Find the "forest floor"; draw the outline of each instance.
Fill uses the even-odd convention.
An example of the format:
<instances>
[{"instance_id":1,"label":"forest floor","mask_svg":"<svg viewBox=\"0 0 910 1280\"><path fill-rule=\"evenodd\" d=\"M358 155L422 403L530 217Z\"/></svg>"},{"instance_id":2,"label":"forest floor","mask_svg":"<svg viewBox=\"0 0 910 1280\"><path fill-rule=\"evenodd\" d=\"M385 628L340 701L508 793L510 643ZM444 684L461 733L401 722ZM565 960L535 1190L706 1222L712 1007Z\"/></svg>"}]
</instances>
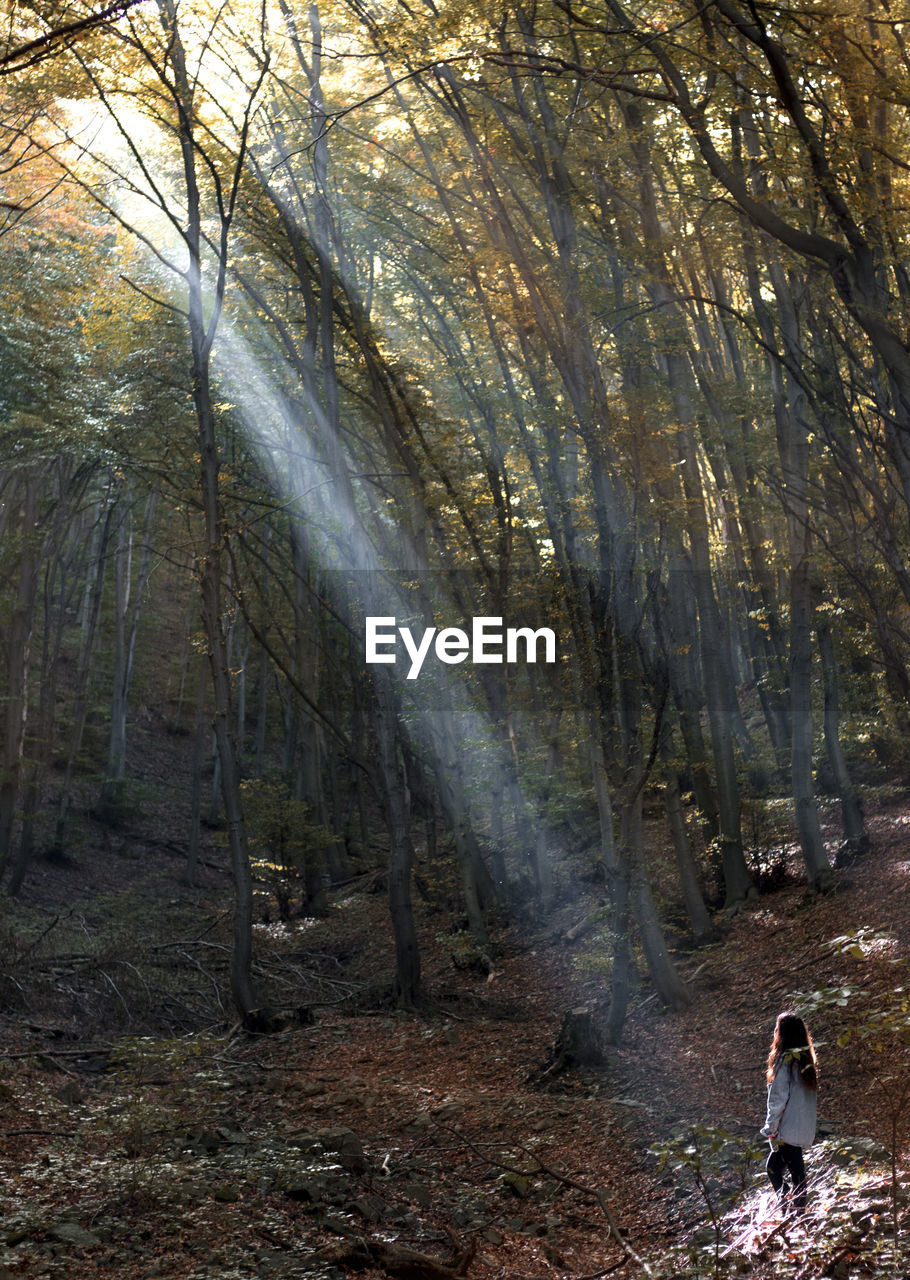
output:
<instances>
[{"instance_id":1,"label":"forest floor","mask_svg":"<svg viewBox=\"0 0 910 1280\"><path fill-rule=\"evenodd\" d=\"M560 904L546 919L524 918L497 932L491 973L477 965L440 892L417 902L426 1006L415 1013L398 1012L387 997L392 941L380 876L365 875L333 893L324 919L257 925L257 978L290 1009L305 1008L278 1033L251 1037L234 1026L224 988L231 897L223 849L207 849L198 887L183 886L177 844L138 835L87 842L73 863L36 863L21 904L6 904L0 927L0 1277L223 1280L235 1277L336 1277L501 1280L742 1274L843 1277L906 1274L889 1241L889 1116L899 1111L867 1068L860 1038L838 1047L850 1025L870 1030L872 1014L906 978L894 962L910 954L910 803L893 797L870 806L871 854L837 873L834 893L809 896L792 866L782 885L720 925L717 944L675 954L694 999L684 1013L664 1013L644 981L636 992L621 1046L608 1051L604 1067L543 1074L565 1011L603 999L604 942L595 929L571 945L563 935L599 904L597 883L577 884L568 859L556 869ZM819 1141L807 1156L813 1191L805 1218L780 1217L762 1174L763 1064L775 1016L792 998L833 984L844 987L843 1001L813 1019L822 1070ZM897 1213L904 1216L906 1196L899 1150ZM852 931L864 931L847 951L830 943Z\"/></svg>"}]
</instances>

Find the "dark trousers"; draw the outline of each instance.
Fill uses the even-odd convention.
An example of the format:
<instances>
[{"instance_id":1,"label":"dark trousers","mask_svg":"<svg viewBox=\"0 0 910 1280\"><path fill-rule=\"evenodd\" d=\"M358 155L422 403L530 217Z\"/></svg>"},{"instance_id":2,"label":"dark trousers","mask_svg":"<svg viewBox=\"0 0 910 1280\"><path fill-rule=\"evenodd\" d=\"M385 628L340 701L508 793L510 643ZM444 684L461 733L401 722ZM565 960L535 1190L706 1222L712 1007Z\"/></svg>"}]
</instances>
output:
<instances>
[{"instance_id":1,"label":"dark trousers","mask_svg":"<svg viewBox=\"0 0 910 1280\"><path fill-rule=\"evenodd\" d=\"M766 1163L766 1171L775 1191L781 1194L783 1189L785 1170L789 1175L793 1190L793 1203L798 1208L803 1208L806 1200L806 1179L802 1148L781 1142L776 1149L771 1152Z\"/></svg>"}]
</instances>

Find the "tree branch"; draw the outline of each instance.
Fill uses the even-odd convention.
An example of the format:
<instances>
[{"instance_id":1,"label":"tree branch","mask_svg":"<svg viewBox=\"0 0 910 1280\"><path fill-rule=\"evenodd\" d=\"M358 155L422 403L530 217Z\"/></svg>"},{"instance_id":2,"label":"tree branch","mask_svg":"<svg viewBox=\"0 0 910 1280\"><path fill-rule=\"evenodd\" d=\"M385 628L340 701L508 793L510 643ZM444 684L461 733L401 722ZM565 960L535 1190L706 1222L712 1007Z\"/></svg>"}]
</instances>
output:
<instances>
[{"instance_id":1,"label":"tree branch","mask_svg":"<svg viewBox=\"0 0 910 1280\"><path fill-rule=\"evenodd\" d=\"M24 70L54 55L60 48L68 48L79 39L92 31L108 27L145 0L117 0L114 4L76 21L51 29L42 35L0 55L0 76L13 74Z\"/></svg>"}]
</instances>

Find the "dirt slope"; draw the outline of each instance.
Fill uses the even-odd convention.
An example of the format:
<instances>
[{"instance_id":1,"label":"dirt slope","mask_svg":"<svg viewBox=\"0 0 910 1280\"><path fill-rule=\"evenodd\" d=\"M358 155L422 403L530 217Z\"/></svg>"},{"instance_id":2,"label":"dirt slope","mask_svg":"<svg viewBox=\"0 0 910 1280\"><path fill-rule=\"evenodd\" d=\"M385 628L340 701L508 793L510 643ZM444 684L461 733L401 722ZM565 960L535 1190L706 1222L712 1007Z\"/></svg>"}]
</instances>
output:
<instances>
[{"instance_id":1,"label":"dirt slope","mask_svg":"<svg viewBox=\"0 0 910 1280\"><path fill-rule=\"evenodd\" d=\"M596 901L596 889L565 896L555 917L502 930L491 975L456 966L465 959L446 912L422 906L420 926L429 1007L416 1015L397 1012L380 999L390 951L384 897L355 884L336 894L326 920L258 930L263 980L313 1006L315 1022L258 1039L230 1033L230 1018L202 988L222 982L227 882L213 848L203 890L181 889L168 850L117 853L131 868L129 929L160 928L156 964L182 946L183 965L127 978L128 951L91 967L92 981L80 997L80 962L48 950L57 928L7 976L0 1079L2 1186L0 1190L0 1276L218 1277L377 1276L564 1277L689 1273L668 1262L671 1246L702 1230L709 1215L696 1185L692 1153L665 1166L649 1150L706 1123L747 1141L763 1119L763 1062L774 1017L790 998L834 982L864 984L870 1006L898 979L889 958L910 954L910 817L896 804L879 809L871 823L876 848L863 863L837 873L837 892L817 900L793 882L727 922L717 946L678 957L696 999L684 1014L665 1015L642 986L622 1043L601 1070L536 1079L566 1009L602 994L595 938L567 948L559 936ZM868 1233L844 1244L871 1202L882 1219L880 1150L851 1146L843 1178L833 1152L842 1139L882 1137L883 1106L851 1048L837 1048L848 1010L837 1008L814 1023L822 1066L821 1112L825 1141L811 1158L816 1206L798 1231L772 1217L758 1162L743 1165L744 1189L735 1210L719 1224L719 1250L703 1274L733 1265L750 1274L865 1275L878 1247ZM87 883L104 888L79 909L89 934L96 916L118 911L118 878L97 852L98 867L41 868L30 889L47 919ZM858 929L888 930L895 941L863 958L831 952L830 940ZM152 1026L155 1001L170 998L173 1020L208 1007L211 1021L174 1036ZM718 1204L738 1159L718 1162L702 1137L703 1181ZM112 1030L71 1013L105 991L108 976ZM124 1011L134 1000L131 1037Z\"/></svg>"}]
</instances>

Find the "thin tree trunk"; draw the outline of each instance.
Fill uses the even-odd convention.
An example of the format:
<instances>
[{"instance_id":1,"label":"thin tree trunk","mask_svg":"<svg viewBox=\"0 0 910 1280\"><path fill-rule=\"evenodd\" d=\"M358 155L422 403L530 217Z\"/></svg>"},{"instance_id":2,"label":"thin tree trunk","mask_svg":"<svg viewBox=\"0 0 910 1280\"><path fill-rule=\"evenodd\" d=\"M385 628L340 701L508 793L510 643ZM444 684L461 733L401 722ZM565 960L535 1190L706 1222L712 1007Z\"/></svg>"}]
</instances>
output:
<instances>
[{"instance_id":1,"label":"thin tree trunk","mask_svg":"<svg viewBox=\"0 0 910 1280\"><path fill-rule=\"evenodd\" d=\"M26 473L23 478L23 488L20 504L21 551L18 564L18 581L14 606L6 637L7 675L0 775L0 875L5 868L11 849L16 802L19 792L28 708L31 639L38 582L38 551L36 528L39 478Z\"/></svg>"},{"instance_id":2,"label":"thin tree trunk","mask_svg":"<svg viewBox=\"0 0 910 1280\"><path fill-rule=\"evenodd\" d=\"M618 705L618 717L621 729L623 766L625 776L620 817L620 857L628 868L630 908L637 927L650 978L661 1000L674 1010L681 1010L691 1002L691 996L670 958L657 914L643 857L642 820L643 795L650 764L644 762L642 747L642 712L641 673L630 647L620 637L616 654ZM654 732L661 734L662 709L654 711L658 721Z\"/></svg>"},{"instance_id":3,"label":"thin tree trunk","mask_svg":"<svg viewBox=\"0 0 910 1280\"><path fill-rule=\"evenodd\" d=\"M688 567L680 552L670 557L667 575L667 600L665 616L661 618L661 625L666 627L665 654L683 742L706 845L712 854L716 849L721 827L716 792L710 775L707 750L702 729L703 694L698 679L698 655L694 639L697 634L697 618L694 601L690 587Z\"/></svg>"},{"instance_id":4,"label":"thin tree trunk","mask_svg":"<svg viewBox=\"0 0 910 1280\"><path fill-rule=\"evenodd\" d=\"M810 643L814 609L811 581L811 566L807 558L800 558L791 568L791 649L790 672L792 719L792 790L797 828L803 855L812 885L816 888L825 888L831 882L831 868L822 840L813 783L813 761L814 737L811 704L812 671Z\"/></svg>"},{"instance_id":5,"label":"thin tree trunk","mask_svg":"<svg viewBox=\"0 0 910 1280\"><path fill-rule=\"evenodd\" d=\"M411 900L411 877L414 855L402 771L397 760L396 741L397 720L394 694L388 674L381 668L374 679L377 710L376 724L383 797L390 837L389 900L396 952L396 998L400 1007L411 1008L419 996L420 961Z\"/></svg>"},{"instance_id":6,"label":"thin tree trunk","mask_svg":"<svg viewBox=\"0 0 910 1280\"><path fill-rule=\"evenodd\" d=\"M129 506L121 512L115 560L115 661L112 685L111 719L107 770L100 801L101 807L113 805L115 814L122 799L122 787L126 774L127 720L136 646L150 567L152 530L158 498L157 491L150 491L146 500L139 560L134 589L132 583L132 564L133 550L131 494L127 498Z\"/></svg>"},{"instance_id":7,"label":"thin tree trunk","mask_svg":"<svg viewBox=\"0 0 910 1280\"><path fill-rule=\"evenodd\" d=\"M704 691L714 757L720 830L718 835L728 908L758 894L743 853L740 799L732 731L741 719L730 662L727 629L717 600L713 581L708 516L694 428L696 421L685 353L689 344L672 285L672 279L661 247L663 240L653 181L654 170L638 104L631 102L624 104L630 135L630 144L636 163L643 237L651 272L647 289L651 302L666 312L666 320L674 340L659 357L668 382L677 419L678 462L685 505L685 526L689 543L690 583L698 606L700 650Z\"/></svg>"},{"instance_id":8,"label":"thin tree trunk","mask_svg":"<svg viewBox=\"0 0 910 1280\"><path fill-rule=\"evenodd\" d=\"M596 724L592 726L590 754L594 788L598 809L600 836L600 853L606 877L611 906L611 935L612 941L610 1001L605 1020L605 1037L610 1044L620 1043L627 1013L630 992L632 963L631 956L629 888L628 866L619 855L614 839L612 800L604 753Z\"/></svg>"},{"instance_id":9,"label":"thin tree trunk","mask_svg":"<svg viewBox=\"0 0 910 1280\"><path fill-rule=\"evenodd\" d=\"M691 1003L693 997L671 959L657 913L648 877L642 859L640 797L634 809L630 805L625 824L625 837L629 842L631 890L631 909L638 929L642 947L650 978L659 997L671 1010L680 1011Z\"/></svg>"},{"instance_id":10,"label":"thin tree trunk","mask_svg":"<svg viewBox=\"0 0 910 1280\"><path fill-rule=\"evenodd\" d=\"M45 566L44 578L42 644L39 697L34 733L30 734L31 747L22 807L22 823L18 849L13 861L8 890L10 897L16 896L20 890L33 855L35 823L38 811L41 786L52 747L54 715L56 704L58 670L61 653L65 609L63 576L65 571L59 539L62 533L58 513L52 539L55 550L53 561ZM59 594L55 605L55 587Z\"/></svg>"},{"instance_id":11,"label":"thin tree trunk","mask_svg":"<svg viewBox=\"0 0 910 1280\"><path fill-rule=\"evenodd\" d=\"M174 0L158 0L174 78L174 98L179 114L178 137L182 154L187 216L185 239L190 259L185 273L192 358L192 393L200 458L200 485L204 518L204 547L195 557L213 687L214 730L219 759L235 895L231 980L232 995L242 1018L257 1008L252 979L252 881L233 726L230 668L223 622L223 550L226 534L220 488L220 455L211 390L210 358L221 310L227 266L226 258L230 218L225 206L221 206L222 224L213 312L206 321L202 269L202 215L196 167L198 139L195 135L194 87L189 78ZM235 161L233 193L237 190L244 149Z\"/></svg>"},{"instance_id":12,"label":"thin tree trunk","mask_svg":"<svg viewBox=\"0 0 910 1280\"><path fill-rule=\"evenodd\" d=\"M271 682L271 670L267 648L263 646L260 652L260 659L257 680L257 707L254 752L254 775L259 778L263 776L265 758L269 702L269 690Z\"/></svg>"},{"instance_id":13,"label":"thin tree trunk","mask_svg":"<svg viewBox=\"0 0 910 1280\"><path fill-rule=\"evenodd\" d=\"M103 598L104 577L116 503L111 496L111 486L105 496L98 516L97 536L94 541L83 607L81 646L77 663L73 717L66 762L58 806L52 848L57 855L62 855L65 849L67 821L72 800L75 764L81 747L87 713L91 668Z\"/></svg>"},{"instance_id":14,"label":"thin tree trunk","mask_svg":"<svg viewBox=\"0 0 910 1280\"><path fill-rule=\"evenodd\" d=\"M796 309L788 279L772 252L768 259L768 268L774 289L788 367L785 379L786 402L779 405L776 415L790 558L790 677L792 745L792 787L796 821L803 856L812 886L821 890L831 884L831 867L823 844L813 787L812 648L811 642L815 608L813 582L812 542L809 521L809 446L810 436L805 391L796 381L790 369L798 367L802 356Z\"/></svg>"},{"instance_id":15,"label":"thin tree trunk","mask_svg":"<svg viewBox=\"0 0 910 1280\"><path fill-rule=\"evenodd\" d=\"M840 741L839 726L839 695L837 671L831 632L827 623L819 623L816 631L823 674L824 696L824 731L827 754L840 798L845 842L850 854L855 857L865 853L869 847L869 840L859 799L855 791Z\"/></svg>"},{"instance_id":16,"label":"thin tree trunk","mask_svg":"<svg viewBox=\"0 0 910 1280\"><path fill-rule=\"evenodd\" d=\"M186 611L184 627L185 642L180 667L180 672L174 717L172 724L172 732L176 735L180 733L186 689L187 676L193 664L192 660L194 652L193 643L194 626L197 604L195 593L191 593Z\"/></svg>"},{"instance_id":17,"label":"thin tree trunk","mask_svg":"<svg viewBox=\"0 0 910 1280\"><path fill-rule=\"evenodd\" d=\"M692 936L696 946L707 945L715 936L715 931L702 894L697 867L692 852L686 825L677 769L672 763L667 763L664 772L664 801L678 869L683 900L689 920Z\"/></svg>"},{"instance_id":18,"label":"thin tree trunk","mask_svg":"<svg viewBox=\"0 0 910 1280\"><path fill-rule=\"evenodd\" d=\"M120 785L125 778L126 762L126 679L127 654L126 619L130 589L132 546L131 526L132 514L128 498L126 503L120 506L117 528L117 540L114 555L114 662L112 683L108 755L106 770L99 802L102 811L108 806L115 806L119 798Z\"/></svg>"},{"instance_id":19,"label":"thin tree trunk","mask_svg":"<svg viewBox=\"0 0 910 1280\"><path fill-rule=\"evenodd\" d=\"M189 885L196 885L198 867L198 852L201 829L202 777L205 744L208 734L204 713L207 687L206 665L200 661L197 673L191 771L191 808L186 870L185 875Z\"/></svg>"}]
</instances>

